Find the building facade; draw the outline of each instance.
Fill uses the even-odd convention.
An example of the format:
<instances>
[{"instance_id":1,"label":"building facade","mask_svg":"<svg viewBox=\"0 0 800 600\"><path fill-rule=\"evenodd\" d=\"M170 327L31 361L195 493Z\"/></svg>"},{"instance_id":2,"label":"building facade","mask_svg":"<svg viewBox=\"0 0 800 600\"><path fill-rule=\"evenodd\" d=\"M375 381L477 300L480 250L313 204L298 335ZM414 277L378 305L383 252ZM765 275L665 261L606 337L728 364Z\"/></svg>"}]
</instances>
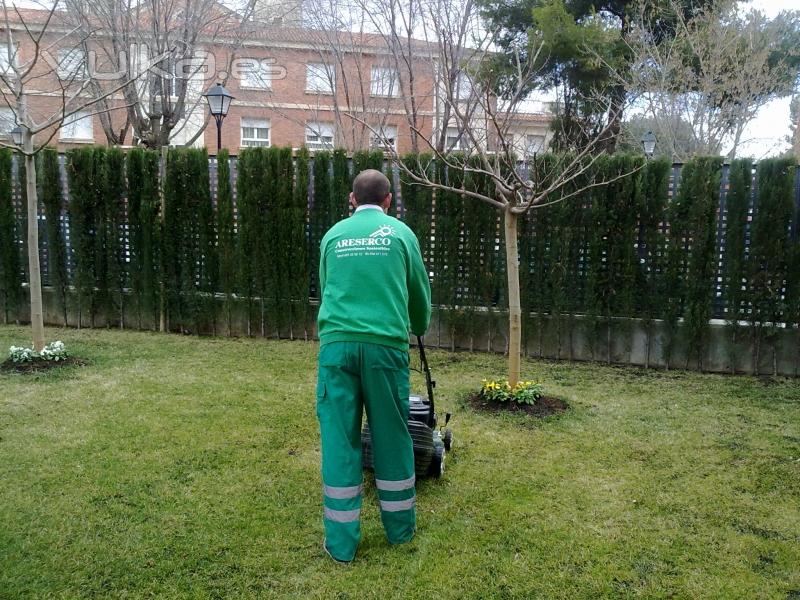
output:
<instances>
[{"instance_id":1,"label":"building facade","mask_svg":"<svg viewBox=\"0 0 800 600\"><path fill-rule=\"evenodd\" d=\"M169 136L169 145L206 146L213 155L217 148L217 130L202 94L218 81L235 97L222 124L222 147L234 155L244 148L256 146L306 146L312 150L341 147L350 151L390 146L401 154L414 150L424 151L444 128L448 146L459 149L462 144L443 121L437 91L435 54L429 44L416 40L409 46L405 73L398 68L402 62L389 52L384 38L378 35L319 31L293 26L296 17L273 17L268 21L248 24L231 33L199 35L190 59L149 63L152 56L144 46L129 49L138 64L169 71L157 87L142 77L135 85L147 88L137 97L167 95L170 101L184 100L179 120ZM70 38L69 14L63 13L47 25L48 58L35 67L41 72L28 96L29 111L40 122L58 111L68 90L90 97L115 88L106 82L102 89L96 81L103 68L102 57L111 42L101 30L79 43ZM77 145L118 143L126 147L139 144L127 113L130 96L117 89L100 103L67 118L62 126L37 134L37 144L45 140L63 150ZM42 10L20 10L18 23L11 22L13 50L0 41L0 68L4 73L4 98L13 82L9 63L28 64L36 50L25 29L44 27L48 13ZM549 116L538 115L520 120L520 132L514 134L515 140L545 139ZM16 125L18 108L7 100L0 108L0 133L6 134Z\"/></svg>"}]
</instances>

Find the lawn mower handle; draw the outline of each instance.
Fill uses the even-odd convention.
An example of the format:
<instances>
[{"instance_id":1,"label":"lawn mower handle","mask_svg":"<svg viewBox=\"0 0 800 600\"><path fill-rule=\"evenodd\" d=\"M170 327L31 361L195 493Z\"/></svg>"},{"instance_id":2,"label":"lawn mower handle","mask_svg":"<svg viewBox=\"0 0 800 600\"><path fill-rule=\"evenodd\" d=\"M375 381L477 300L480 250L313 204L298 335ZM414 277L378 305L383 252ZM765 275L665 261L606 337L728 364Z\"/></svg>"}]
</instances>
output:
<instances>
[{"instance_id":1,"label":"lawn mower handle","mask_svg":"<svg viewBox=\"0 0 800 600\"><path fill-rule=\"evenodd\" d=\"M435 408L434 401L434 394L433 390L435 386L435 382L432 379L425 353L424 342L422 336L416 336L423 370L425 376L427 392L431 407L431 413L433 413Z\"/></svg>"}]
</instances>

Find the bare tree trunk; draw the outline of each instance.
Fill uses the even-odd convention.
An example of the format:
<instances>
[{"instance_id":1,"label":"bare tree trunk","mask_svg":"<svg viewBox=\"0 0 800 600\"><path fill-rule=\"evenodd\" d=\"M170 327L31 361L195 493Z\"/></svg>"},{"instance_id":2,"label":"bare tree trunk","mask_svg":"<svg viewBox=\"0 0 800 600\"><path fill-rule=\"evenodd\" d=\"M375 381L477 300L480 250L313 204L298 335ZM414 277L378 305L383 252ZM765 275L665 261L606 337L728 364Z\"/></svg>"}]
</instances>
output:
<instances>
[{"instance_id":1,"label":"bare tree trunk","mask_svg":"<svg viewBox=\"0 0 800 600\"><path fill-rule=\"evenodd\" d=\"M508 382L512 387L516 385L520 378L521 334L521 312L519 274L519 262L517 229L518 217L511 209L510 203L506 208L504 218L506 250L506 259L508 287L509 325L508 356L509 360Z\"/></svg>"},{"instance_id":2,"label":"bare tree trunk","mask_svg":"<svg viewBox=\"0 0 800 600\"><path fill-rule=\"evenodd\" d=\"M38 199L36 183L36 170L35 159L32 154L25 154L26 171L28 247L31 322L33 338L33 347L36 352L41 352L45 346L41 274L39 252L38 225ZM26 152L33 153L33 140L29 131L25 130L24 137L24 148Z\"/></svg>"}]
</instances>

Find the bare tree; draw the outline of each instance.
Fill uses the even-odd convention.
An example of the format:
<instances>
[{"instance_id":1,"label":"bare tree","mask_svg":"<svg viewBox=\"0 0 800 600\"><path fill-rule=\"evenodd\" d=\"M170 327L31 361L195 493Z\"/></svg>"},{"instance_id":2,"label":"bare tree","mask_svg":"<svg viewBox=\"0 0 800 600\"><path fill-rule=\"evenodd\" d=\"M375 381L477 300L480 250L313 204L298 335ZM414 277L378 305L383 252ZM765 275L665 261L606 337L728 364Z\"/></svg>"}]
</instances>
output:
<instances>
[{"instance_id":1,"label":"bare tree","mask_svg":"<svg viewBox=\"0 0 800 600\"><path fill-rule=\"evenodd\" d=\"M678 160L688 158L679 152L686 144L679 141L686 133L675 128L688 123L693 137L690 144L698 154L719 154L729 145L728 158L734 158L743 141L744 131L764 105L774 98L791 94L796 83L799 52L797 45L799 14L786 13L771 21L755 9L742 14L733 0L723 1L713 8L699 9L690 17L685 15L678 0L664 4L665 17L676 24L675 37L657 41L648 31L654 8L648 3L642 2L628 36L634 67L624 76L631 78L631 89L640 95L638 105L645 116L655 121L659 132L659 146L669 149Z\"/></svg>"},{"instance_id":2,"label":"bare tree","mask_svg":"<svg viewBox=\"0 0 800 600\"><path fill-rule=\"evenodd\" d=\"M396 137L400 124L410 134L410 146L415 150L419 147L418 131L430 128L433 124L435 105L435 71L432 67L435 47L425 41L425 27L422 0L352 0L343 3L332 0L313 0L306 4L306 35L326 70L328 95L319 96L316 109L322 118L333 116L336 126L338 143L351 151L373 146L391 137L390 130ZM376 136L372 130L385 135Z\"/></svg>"},{"instance_id":3,"label":"bare tree","mask_svg":"<svg viewBox=\"0 0 800 600\"><path fill-rule=\"evenodd\" d=\"M38 200L35 156L50 142L61 128L75 125L78 121L95 115L106 114L118 107L103 104L136 78L126 72L100 96L90 95L88 81L82 76L84 67L71 61L69 57L86 42L85 38L76 37L75 31L65 27L54 3L49 10L27 12L7 4L6 0L2 0L4 49L0 53L0 93L5 110L11 110L20 131L21 143L16 143L13 139L0 141L0 145L15 149L23 156L26 170L28 258L30 285L31 317L34 350L41 351L45 346L38 233Z\"/></svg>"},{"instance_id":4,"label":"bare tree","mask_svg":"<svg viewBox=\"0 0 800 600\"><path fill-rule=\"evenodd\" d=\"M437 67L437 92L441 115L448 117L440 122L434 136L426 136L422 130L415 130L430 159L417 157L411 165L392 149L392 157L409 181L441 191L453 192L473 201L480 201L499 211L503 216L509 311L508 350L509 354L508 379L513 386L520 378L521 336L521 310L519 277L518 220L531 210L572 198L589 188L605 184L630 174L623 174L608 181L592 180L592 167L615 119L611 118L598 131L586 134L587 143L570 154L541 156L537 152L520 165L513 141L514 128L532 90L539 83L535 57L543 46L533 41L526 61L515 55L513 77L493 68L492 58L496 34L483 28L470 8L470 0L453 4L438 0L427 5L429 21L436 24L434 44L436 51L433 59ZM489 182L489 192L438 178L435 164L461 174L463 180L483 178ZM454 149L463 150L464 154L448 152Z\"/></svg>"},{"instance_id":5,"label":"bare tree","mask_svg":"<svg viewBox=\"0 0 800 600\"><path fill-rule=\"evenodd\" d=\"M179 141L187 145L193 143L204 131L209 119L203 109L202 91L206 79L224 73L219 81L226 81L237 51L249 29L255 0L241 0L238 12L215 0L64 0L69 21L83 40L85 54L97 57L105 66L103 72L92 70L87 86L105 109L115 102L105 92L114 85L107 74L131 70L139 77L120 89L127 109L125 122L115 124L104 112L99 118L109 144L122 144L129 132L138 143L155 149ZM214 46L215 54L205 50L206 43Z\"/></svg>"}]
</instances>

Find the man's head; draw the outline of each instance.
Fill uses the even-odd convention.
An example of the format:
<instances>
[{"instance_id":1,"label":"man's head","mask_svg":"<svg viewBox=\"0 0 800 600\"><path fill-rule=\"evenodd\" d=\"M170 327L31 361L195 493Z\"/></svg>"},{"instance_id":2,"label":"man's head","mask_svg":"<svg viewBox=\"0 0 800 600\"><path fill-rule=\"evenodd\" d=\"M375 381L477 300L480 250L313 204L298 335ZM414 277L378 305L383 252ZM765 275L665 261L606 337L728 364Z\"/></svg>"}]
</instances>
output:
<instances>
[{"instance_id":1,"label":"man's head","mask_svg":"<svg viewBox=\"0 0 800 600\"><path fill-rule=\"evenodd\" d=\"M354 206L359 206L367 204L377 205L387 211L391 202L390 183L387 177L379 171L372 169L367 169L358 174L353 183L353 190L350 197L351 204Z\"/></svg>"}]
</instances>

